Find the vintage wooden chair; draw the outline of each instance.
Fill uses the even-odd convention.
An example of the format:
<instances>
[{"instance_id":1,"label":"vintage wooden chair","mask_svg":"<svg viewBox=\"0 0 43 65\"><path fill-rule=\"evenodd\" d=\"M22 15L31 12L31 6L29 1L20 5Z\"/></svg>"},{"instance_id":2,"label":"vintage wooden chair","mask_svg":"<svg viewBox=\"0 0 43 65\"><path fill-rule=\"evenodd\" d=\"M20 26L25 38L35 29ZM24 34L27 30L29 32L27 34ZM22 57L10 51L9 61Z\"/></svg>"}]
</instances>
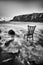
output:
<instances>
[{"instance_id":1,"label":"vintage wooden chair","mask_svg":"<svg viewBox=\"0 0 43 65\"><path fill-rule=\"evenodd\" d=\"M27 35L27 42L29 37L30 39L30 35L33 41L33 36L36 26L37 25L33 26L29 26L28 24L28 30L26 34L24 34L24 39Z\"/></svg>"}]
</instances>

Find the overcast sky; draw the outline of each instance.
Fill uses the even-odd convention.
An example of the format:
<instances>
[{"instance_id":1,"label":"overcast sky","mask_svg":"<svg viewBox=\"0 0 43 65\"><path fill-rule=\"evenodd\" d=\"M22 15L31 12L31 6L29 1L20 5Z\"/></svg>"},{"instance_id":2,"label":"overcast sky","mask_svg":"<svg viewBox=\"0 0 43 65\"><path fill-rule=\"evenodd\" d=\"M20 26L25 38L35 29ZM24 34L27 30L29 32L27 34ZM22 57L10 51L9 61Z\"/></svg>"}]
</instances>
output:
<instances>
[{"instance_id":1,"label":"overcast sky","mask_svg":"<svg viewBox=\"0 0 43 65\"><path fill-rule=\"evenodd\" d=\"M13 2L8 1L10 2L0 1L0 18L6 17L5 18L7 17L8 19L10 17L11 18L15 16L24 14L37 13L43 12L43 3L37 2L20 2L12 1Z\"/></svg>"}]
</instances>

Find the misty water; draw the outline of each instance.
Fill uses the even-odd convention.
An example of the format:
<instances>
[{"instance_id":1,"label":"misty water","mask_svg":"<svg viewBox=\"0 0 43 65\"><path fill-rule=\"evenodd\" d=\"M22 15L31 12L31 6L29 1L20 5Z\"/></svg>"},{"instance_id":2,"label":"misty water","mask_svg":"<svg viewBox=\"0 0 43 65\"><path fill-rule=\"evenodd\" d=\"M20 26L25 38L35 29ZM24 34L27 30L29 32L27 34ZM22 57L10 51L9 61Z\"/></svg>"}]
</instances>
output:
<instances>
[{"instance_id":1,"label":"misty water","mask_svg":"<svg viewBox=\"0 0 43 65\"><path fill-rule=\"evenodd\" d=\"M11 39L11 37L8 34L9 29L13 29L15 32L17 32L21 37L16 39L17 43L20 46L20 44L19 43L21 43L21 45L22 45L22 40L21 37L23 38L22 35L20 35L21 33L20 30L27 31L28 30L28 27L27 27L29 24L30 26L35 26L36 25L36 29L35 29L35 32L37 32L37 34L35 34L34 39L35 39L35 43L39 39L39 34L37 38L36 35L40 33L42 36L43 34L40 33L40 30L43 30L43 23L39 23L39 22L36 23L36 22L14 22L12 21L12 22L10 22L10 23L8 22L8 23L2 23L0 24L0 30L2 31L2 33L0 33L0 36L2 36L2 39L0 40L0 42L5 43L3 44L3 49L7 51L7 48L6 49L4 44L5 44L6 41L7 41ZM38 53L35 51L35 54L34 51L31 50L32 54L33 54L32 57L33 57L33 55L37 56L38 55L38 57L40 56L41 59L41 53L42 53L41 50L42 50L41 46L39 46L36 49L38 48L39 49L40 48L41 49L40 51L39 50L37 50L38 51ZM29 43L31 43L28 41L27 43L25 39L25 42L23 42L24 45L24 49L28 48L30 50L32 48L32 46L29 47L27 47L27 44L29 46ZM15 51L15 48L13 48L14 46L12 45L12 42L10 46L11 46L11 49L10 52L12 51L13 52ZM41 52L40 55L39 52ZM35 58L37 59L36 57L34 57ZM32 40L30 40L32 42ZM26 54L24 53L24 55ZM40 59L38 59L40 61ZM23 53L25 50L24 50ZM19 42L19 41L21 41ZM26 48L25 47L26 46ZM23 33L22 34L23 34ZM42 37L43 38L43 37ZM23 39L24 40L24 39ZM43 42L43 41L42 41ZM14 43L14 42L13 42ZM23 47L23 46L22 46ZM13 49L12 48L13 48ZM14 49L14 50L13 49ZM43 55L43 54L42 54ZM43 58L43 57L42 58ZM37 61L36 62L37 62Z\"/></svg>"},{"instance_id":2,"label":"misty water","mask_svg":"<svg viewBox=\"0 0 43 65\"><path fill-rule=\"evenodd\" d=\"M8 23L10 22L6 23L4 23L0 24L0 29L1 27L10 28L14 28L14 27L18 28L22 28L27 29L27 25L34 26L36 25L36 29L42 29L43 31L43 23L35 22L15 22L11 21L13 22Z\"/></svg>"}]
</instances>

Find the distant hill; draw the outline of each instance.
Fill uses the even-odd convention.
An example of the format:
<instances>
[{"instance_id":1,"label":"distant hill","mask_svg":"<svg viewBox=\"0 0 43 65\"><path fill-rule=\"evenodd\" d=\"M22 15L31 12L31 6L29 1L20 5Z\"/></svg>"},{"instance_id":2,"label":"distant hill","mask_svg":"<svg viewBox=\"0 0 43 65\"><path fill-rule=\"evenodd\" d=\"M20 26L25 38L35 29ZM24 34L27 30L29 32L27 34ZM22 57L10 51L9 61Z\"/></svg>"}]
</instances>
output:
<instances>
[{"instance_id":1,"label":"distant hill","mask_svg":"<svg viewBox=\"0 0 43 65\"><path fill-rule=\"evenodd\" d=\"M6 21L4 20L0 21L0 23L5 23L14 21L15 22L20 22L18 21L23 22L43 22L43 13L34 13L30 14L22 15L14 16L12 20Z\"/></svg>"},{"instance_id":2,"label":"distant hill","mask_svg":"<svg viewBox=\"0 0 43 65\"><path fill-rule=\"evenodd\" d=\"M14 18L10 21L19 21L30 22L43 22L43 13L33 13L31 14L21 15L13 17Z\"/></svg>"}]
</instances>

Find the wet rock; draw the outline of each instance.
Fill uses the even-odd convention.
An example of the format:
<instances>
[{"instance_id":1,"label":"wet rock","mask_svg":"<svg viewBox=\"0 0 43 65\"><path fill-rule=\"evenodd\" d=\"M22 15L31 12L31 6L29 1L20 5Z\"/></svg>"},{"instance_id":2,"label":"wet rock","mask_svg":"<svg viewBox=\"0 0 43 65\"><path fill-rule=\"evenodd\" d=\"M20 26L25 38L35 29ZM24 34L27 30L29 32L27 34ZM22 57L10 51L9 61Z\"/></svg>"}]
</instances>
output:
<instances>
[{"instance_id":1,"label":"wet rock","mask_svg":"<svg viewBox=\"0 0 43 65\"><path fill-rule=\"evenodd\" d=\"M15 35L15 31L11 30L9 30L8 33L10 35Z\"/></svg>"},{"instance_id":2,"label":"wet rock","mask_svg":"<svg viewBox=\"0 0 43 65\"><path fill-rule=\"evenodd\" d=\"M6 41L5 46L8 47L13 40L8 40L10 41Z\"/></svg>"}]
</instances>

